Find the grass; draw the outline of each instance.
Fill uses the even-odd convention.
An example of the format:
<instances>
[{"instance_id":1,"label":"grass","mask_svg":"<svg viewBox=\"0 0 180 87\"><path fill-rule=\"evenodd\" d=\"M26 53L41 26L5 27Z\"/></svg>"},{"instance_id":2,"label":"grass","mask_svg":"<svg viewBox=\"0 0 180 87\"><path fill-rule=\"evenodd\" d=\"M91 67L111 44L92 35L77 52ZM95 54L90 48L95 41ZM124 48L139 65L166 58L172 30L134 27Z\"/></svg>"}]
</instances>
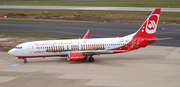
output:
<instances>
[{"instance_id":1,"label":"grass","mask_svg":"<svg viewBox=\"0 0 180 87\"><path fill-rule=\"evenodd\" d=\"M49 20L50 21L46 20L48 21L44 20L36 20L22 19L0 19L0 21L14 21L27 22L44 22L57 23L69 23L71 21L55 21L51 20L53 21ZM70 23L77 23L74 21L72 22ZM78 23L80 23L79 21Z\"/></svg>"},{"instance_id":2,"label":"grass","mask_svg":"<svg viewBox=\"0 0 180 87\"><path fill-rule=\"evenodd\" d=\"M9 13L24 14L26 14L28 16L39 16L37 15L46 16L53 16L57 17L62 16L73 16L75 12L80 14L80 18L76 19L76 20L93 21L98 21L103 22L105 19L108 22L115 22L132 23L143 23L147 17L148 17L151 12L149 11L145 12L147 11L109 11L95 10L97 11L89 10L86 11L82 10L47 10L45 9L41 10L37 10L30 9L32 10L0 10L0 15L5 15ZM180 16L179 18L180 12L161 12L161 14L160 18L159 23L161 23L165 21L167 23L180 23ZM0 21L21 21L38 22L46 22L48 21L31 20L24 20L6 19L0 19ZM48 13L49 14L45 14L42 12L47 11ZM33 14L33 12L34 10L36 14ZM85 16L85 11L88 14L86 15ZM95 16L91 15L94 13L95 13ZM102 14L105 12L105 15ZM52 22L51 20L50 22Z\"/></svg>"},{"instance_id":3,"label":"grass","mask_svg":"<svg viewBox=\"0 0 180 87\"><path fill-rule=\"evenodd\" d=\"M0 47L0 51L7 52L11 49L8 48Z\"/></svg>"},{"instance_id":4,"label":"grass","mask_svg":"<svg viewBox=\"0 0 180 87\"><path fill-rule=\"evenodd\" d=\"M80 1L76 0L79 2L64 2L66 1L62 2L39 2L42 1L49 1L47 0L38 0L35 4L33 1L36 1L36 0L25 0L28 1L32 1L33 2L17 2L9 3L11 1L23 1L21 0L1 0L1 2L9 2L7 3L0 3L0 5L5 5L3 4L10 5L26 5L37 6L35 5L40 6L100 6L117 7L167 7L169 6L171 8L180 8L180 0L100 0L84 1Z\"/></svg>"},{"instance_id":5,"label":"grass","mask_svg":"<svg viewBox=\"0 0 180 87\"><path fill-rule=\"evenodd\" d=\"M67 39L79 39L76 37L65 36L53 35L47 34L33 33L24 33L10 32L0 32L0 36L2 34L8 36L16 36L29 37L45 37L54 38ZM4 47L0 45L0 51L7 52L11 49L8 47Z\"/></svg>"},{"instance_id":6,"label":"grass","mask_svg":"<svg viewBox=\"0 0 180 87\"><path fill-rule=\"evenodd\" d=\"M67 39L78 38L76 37L65 36L53 35L47 34L33 33L25 33L11 32L0 32L0 34L2 34L8 36L17 36L30 37L47 37L54 38Z\"/></svg>"},{"instance_id":7,"label":"grass","mask_svg":"<svg viewBox=\"0 0 180 87\"><path fill-rule=\"evenodd\" d=\"M26 19L28 20L15 19L0 19L0 21L17 21L30 22L55 22L53 21L44 21L34 20L30 20Z\"/></svg>"}]
</instances>

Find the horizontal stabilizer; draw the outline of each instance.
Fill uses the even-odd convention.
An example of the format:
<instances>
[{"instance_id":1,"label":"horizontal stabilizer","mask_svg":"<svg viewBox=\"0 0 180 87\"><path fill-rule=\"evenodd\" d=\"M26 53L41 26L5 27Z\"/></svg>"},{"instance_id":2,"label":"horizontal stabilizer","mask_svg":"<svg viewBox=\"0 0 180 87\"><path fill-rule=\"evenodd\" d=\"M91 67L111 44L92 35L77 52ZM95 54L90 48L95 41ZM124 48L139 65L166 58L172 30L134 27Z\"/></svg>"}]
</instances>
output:
<instances>
[{"instance_id":1,"label":"horizontal stabilizer","mask_svg":"<svg viewBox=\"0 0 180 87\"><path fill-rule=\"evenodd\" d=\"M146 41L154 41L159 40L163 40L174 39L172 37L170 38L162 38L150 39L146 39Z\"/></svg>"}]
</instances>

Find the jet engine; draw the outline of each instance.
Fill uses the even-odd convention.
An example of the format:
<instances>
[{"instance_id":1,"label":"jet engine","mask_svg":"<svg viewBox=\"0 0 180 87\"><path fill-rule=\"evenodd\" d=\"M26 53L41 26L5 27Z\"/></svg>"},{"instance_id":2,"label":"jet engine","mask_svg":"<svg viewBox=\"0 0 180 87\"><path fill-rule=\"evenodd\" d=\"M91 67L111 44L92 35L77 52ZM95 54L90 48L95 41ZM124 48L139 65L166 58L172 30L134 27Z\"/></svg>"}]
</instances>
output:
<instances>
[{"instance_id":1,"label":"jet engine","mask_svg":"<svg viewBox=\"0 0 180 87\"><path fill-rule=\"evenodd\" d=\"M84 61L85 57L84 53L69 53L67 59L69 61Z\"/></svg>"}]
</instances>

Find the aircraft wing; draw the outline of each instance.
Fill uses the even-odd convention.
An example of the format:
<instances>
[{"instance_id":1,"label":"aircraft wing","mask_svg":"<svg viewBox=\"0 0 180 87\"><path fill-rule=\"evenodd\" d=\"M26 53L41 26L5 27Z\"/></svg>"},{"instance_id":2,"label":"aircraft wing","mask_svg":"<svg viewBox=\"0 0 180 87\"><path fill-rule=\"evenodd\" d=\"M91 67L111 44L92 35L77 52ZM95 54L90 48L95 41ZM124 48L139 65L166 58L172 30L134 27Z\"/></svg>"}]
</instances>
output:
<instances>
[{"instance_id":1,"label":"aircraft wing","mask_svg":"<svg viewBox=\"0 0 180 87\"><path fill-rule=\"evenodd\" d=\"M90 31L90 29L89 29L84 36L83 39L88 39Z\"/></svg>"},{"instance_id":2,"label":"aircraft wing","mask_svg":"<svg viewBox=\"0 0 180 87\"><path fill-rule=\"evenodd\" d=\"M110 54L116 52L114 53L121 52L126 52L128 50L97 50L85 51L73 50L75 51L71 51L67 53L84 53L86 55L99 54Z\"/></svg>"}]
</instances>

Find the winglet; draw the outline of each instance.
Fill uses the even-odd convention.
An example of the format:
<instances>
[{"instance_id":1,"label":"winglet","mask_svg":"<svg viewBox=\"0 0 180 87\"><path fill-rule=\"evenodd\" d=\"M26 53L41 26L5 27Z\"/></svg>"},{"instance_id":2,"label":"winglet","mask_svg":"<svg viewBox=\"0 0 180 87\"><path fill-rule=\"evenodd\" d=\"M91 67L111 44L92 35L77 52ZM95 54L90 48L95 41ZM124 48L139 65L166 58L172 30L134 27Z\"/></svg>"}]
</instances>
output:
<instances>
[{"instance_id":1,"label":"winglet","mask_svg":"<svg viewBox=\"0 0 180 87\"><path fill-rule=\"evenodd\" d=\"M83 39L88 39L90 31L90 29L89 29L84 36Z\"/></svg>"}]
</instances>

